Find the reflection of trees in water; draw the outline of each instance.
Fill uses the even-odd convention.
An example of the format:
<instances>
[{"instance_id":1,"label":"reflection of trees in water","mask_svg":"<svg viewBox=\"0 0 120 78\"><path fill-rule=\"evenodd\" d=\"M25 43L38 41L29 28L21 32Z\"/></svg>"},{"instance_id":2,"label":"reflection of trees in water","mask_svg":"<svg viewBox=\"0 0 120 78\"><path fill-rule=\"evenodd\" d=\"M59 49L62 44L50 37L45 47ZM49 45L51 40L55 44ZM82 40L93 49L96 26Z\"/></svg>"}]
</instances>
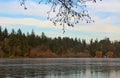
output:
<instances>
[{"instance_id":1,"label":"reflection of trees in water","mask_svg":"<svg viewBox=\"0 0 120 78\"><path fill-rule=\"evenodd\" d=\"M26 78L24 77L31 78L98 78L96 77L105 78L111 78L111 75L114 78L115 78L114 75L116 72L120 72L120 63L118 66L115 64L118 64L113 61L115 60L102 60L98 59L100 60L91 60L85 61L69 62L65 63L66 61L63 63L58 63L58 62L56 63L52 61L51 63L47 63L43 61L43 62L39 64L35 64L32 61L30 64L26 65L12 66L7 66L9 67L5 66L0 66L0 70L3 70L1 71L0 72L0 78L12 77L15 78ZM38 63L40 61L36 62Z\"/></svg>"},{"instance_id":2,"label":"reflection of trees in water","mask_svg":"<svg viewBox=\"0 0 120 78\"><path fill-rule=\"evenodd\" d=\"M105 76L106 78L110 78L111 71L112 73L113 71L116 72L113 70L111 70L111 66L109 67L110 66L95 65L97 66L93 65L95 66L84 65L80 64L80 65L55 65L46 66L42 65L40 66L22 67L12 67L0 68L0 70L3 70L1 71L0 72L0 73L4 73L2 74L0 74L0 78L10 77L21 78L29 77L30 78L38 78L36 77L43 78L48 78L53 76L56 77L60 77L60 78L64 76L65 78L69 77L70 78L74 77L74 78L78 77L82 78L80 77L89 78L87 77L91 78L90 77L92 78L97 76L99 77L101 75Z\"/></svg>"},{"instance_id":3,"label":"reflection of trees in water","mask_svg":"<svg viewBox=\"0 0 120 78\"><path fill-rule=\"evenodd\" d=\"M117 72L120 72L120 63L116 61L114 59L106 58L106 59L101 58L101 59L94 61L96 64L91 66L90 70L91 70L91 75L96 76L96 77L103 77L103 78L117 78L117 77L114 77L113 75L115 74L115 71L117 73ZM119 63L119 64L118 64ZM112 76L113 76L113 77Z\"/></svg>"},{"instance_id":4,"label":"reflection of trees in water","mask_svg":"<svg viewBox=\"0 0 120 78\"><path fill-rule=\"evenodd\" d=\"M15 78L23 78L27 77L32 78L40 77L41 78L45 78L46 72L44 71L46 70L42 71L39 69L35 67L35 68L31 66L30 68L29 66L27 67L23 68L25 67L8 67L0 68L0 70L3 70L1 71L0 72L0 78L4 78L8 77L12 78L10 77ZM42 69L43 69L43 68L42 67ZM2 73L4 74L1 74Z\"/></svg>"},{"instance_id":5,"label":"reflection of trees in water","mask_svg":"<svg viewBox=\"0 0 120 78\"><path fill-rule=\"evenodd\" d=\"M40 65L36 66L38 65L35 66L33 65L25 67L27 66L22 67L24 66L20 66L14 67L15 66L11 67L13 66L7 67L0 67L0 70L3 70L1 71L0 72L0 78L12 77L15 78L13 77L18 78L26 78L24 77L35 78L37 77L42 78L48 78L52 76L60 77L67 76L65 77L69 76L73 76L75 77L81 74L83 74L80 72L83 72L84 75L86 71L86 69L83 69L85 68L81 66L83 65L74 65L70 64L72 65L68 64L62 64L58 65Z\"/></svg>"}]
</instances>

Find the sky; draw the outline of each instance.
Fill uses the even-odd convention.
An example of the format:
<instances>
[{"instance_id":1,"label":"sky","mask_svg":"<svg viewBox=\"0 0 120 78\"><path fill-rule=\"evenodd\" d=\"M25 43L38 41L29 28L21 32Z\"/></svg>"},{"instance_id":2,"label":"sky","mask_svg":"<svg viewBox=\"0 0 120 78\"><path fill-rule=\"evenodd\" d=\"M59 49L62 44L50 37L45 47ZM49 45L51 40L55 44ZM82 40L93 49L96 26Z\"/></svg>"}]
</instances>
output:
<instances>
[{"instance_id":1,"label":"sky","mask_svg":"<svg viewBox=\"0 0 120 78\"><path fill-rule=\"evenodd\" d=\"M99 39L97 40L103 39L107 37L109 37L112 41L116 40L120 40L120 0L107 0L99 1L96 3L90 3L92 2L87 3L87 8L89 12L90 15L95 22L89 24L85 22L82 22L77 24L73 27L67 27L66 25L65 30L66 31L63 35L62 26L54 26L54 25L51 21L47 20L47 12L49 11L50 7L51 6L44 4L40 4L40 5L36 2L40 0L27 0L26 5L28 9L26 10L24 10L24 8L20 6L20 4L19 0L0 0L0 27L1 25L4 30L5 26L7 28L9 32L13 29L16 31L20 28L24 33L30 32L33 30L37 35L41 35L42 31L43 32L47 35L46 36L54 38L55 37L63 37L78 38L85 39L88 41L91 39Z\"/></svg>"}]
</instances>

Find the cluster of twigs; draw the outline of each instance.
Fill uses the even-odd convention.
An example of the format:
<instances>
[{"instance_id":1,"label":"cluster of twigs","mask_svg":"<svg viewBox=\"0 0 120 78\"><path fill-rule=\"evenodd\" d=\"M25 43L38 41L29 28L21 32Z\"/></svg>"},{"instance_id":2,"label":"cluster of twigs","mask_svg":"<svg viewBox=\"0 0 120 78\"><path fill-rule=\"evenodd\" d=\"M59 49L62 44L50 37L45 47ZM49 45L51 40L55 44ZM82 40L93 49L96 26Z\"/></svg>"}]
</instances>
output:
<instances>
[{"instance_id":1,"label":"cluster of twigs","mask_svg":"<svg viewBox=\"0 0 120 78\"><path fill-rule=\"evenodd\" d=\"M51 7L51 9L47 12L48 14L48 19L54 23L52 24L56 25L56 23L58 23L63 26L63 32L65 32L65 24L69 25L67 26L72 26L72 27L76 24L82 22L80 21L85 21L86 23L90 23L95 21L93 20L92 20L89 14L87 9L86 8L86 3L91 1L92 2L96 3L97 0L47 0L43 1L45 0L41 0L37 3L42 4L40 3L45 2L47 4L52 4ZM27 8L25 4L25 1L27 0L20 0L21 7L22 6L24 6L25 11ZM56 17L51 17L50 13L52 12L56 12L58 13L54 16ZM101 1L103 0L99 0Z\"/></svg>"}]
</instances>

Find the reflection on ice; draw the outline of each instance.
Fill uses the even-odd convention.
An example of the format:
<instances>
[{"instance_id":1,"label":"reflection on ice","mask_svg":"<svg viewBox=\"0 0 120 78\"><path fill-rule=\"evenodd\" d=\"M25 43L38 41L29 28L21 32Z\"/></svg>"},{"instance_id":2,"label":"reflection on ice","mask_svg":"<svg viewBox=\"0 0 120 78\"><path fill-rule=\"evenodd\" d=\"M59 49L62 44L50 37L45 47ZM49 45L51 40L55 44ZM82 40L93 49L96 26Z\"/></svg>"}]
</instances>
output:
<instances>
[{"instance_id":1,"label":"reflection on ice","mask_svg":"<svg viewBox=\"0 0 120 78\"><path fill-rule=\"evenodd\" d=\"M0 59L0 70L3 70L1 71L0 72L0 78L33 78L119 78L120 74L120 59L116 59L100 58L99 59L95 58L26 58L22 59Z\"/></svg>"}]
</instances>

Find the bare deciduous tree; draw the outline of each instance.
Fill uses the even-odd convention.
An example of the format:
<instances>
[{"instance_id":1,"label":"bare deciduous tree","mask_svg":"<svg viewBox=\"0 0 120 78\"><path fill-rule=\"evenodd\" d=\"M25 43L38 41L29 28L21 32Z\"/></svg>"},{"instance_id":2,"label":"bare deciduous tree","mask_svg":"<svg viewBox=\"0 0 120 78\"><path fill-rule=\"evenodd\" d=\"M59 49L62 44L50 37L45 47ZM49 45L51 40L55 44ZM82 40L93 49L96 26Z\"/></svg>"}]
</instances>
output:
<instances>
[{"instance_id":1,"label":"bare deciduous tree","mask_svg":"<svg viewBox=\"0 0 120 78\"><path fill-rule=\"evenodd\" d=\"M93 20L92 20L89 14L87 9L86 8L87 5L86 4L87 2L91 2L96 3L98 1L103 1L101 0L41 0L37 3L41 4L42 3L49 4L51 5L51 9L47 12L48 14L48 19L54 23L52 24L56 25L56 23L58 23L63 26L63 30L65 33L65 24L69 25L67 26L72 26L72 27L76 24L82 22L80 21L85 21L86 23L90 23L95 21ZM27 8L25 4L26 0L20 0L21 7L22 5L26 11L27 9ZM57 12L55 16L56 17L51 17L50 13L52 12Z\"/></svg>"}]
</instances>

